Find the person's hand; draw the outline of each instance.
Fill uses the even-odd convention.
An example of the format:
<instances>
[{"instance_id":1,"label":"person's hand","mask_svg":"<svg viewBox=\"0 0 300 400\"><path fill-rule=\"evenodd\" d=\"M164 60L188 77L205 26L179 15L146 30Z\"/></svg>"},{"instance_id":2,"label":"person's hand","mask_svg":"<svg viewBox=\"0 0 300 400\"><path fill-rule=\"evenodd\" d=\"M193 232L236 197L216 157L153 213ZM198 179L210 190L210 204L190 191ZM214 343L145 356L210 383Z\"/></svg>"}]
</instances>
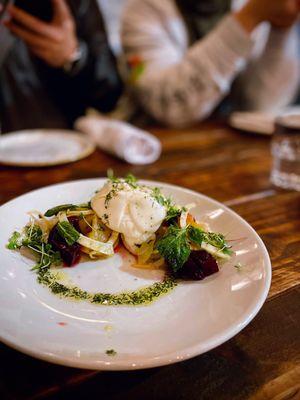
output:
<instances>
[{"instance_id":1,"label":"person's hand","mask_svg":"<svg viewBox=\"0 0 300 400\"><path fill-rule=\"evenodd\" d=\"M65 0L52 0L53 8L53 20L49 23L45 22L27 13L21 9L14 6L9 7L9 11L10 19L4 22L7 28L15 35L24 41L32 53L40 58L49 65L57 68L62 67L71 60L78 47L78 43L75 31L75 23Z\"/></svg>"},{"instance_id":2,"label":"person's hand","mask_svg":"<svg viewBox=\"0 0 300 400\"><path fill-rule=\"evenodd\" d=\"M293 25L297 21L300 9L300 4L299 0L249 0L239 11L234 14L236 19L239 21L246 30L251 31L260 23L264 21L269 21L275 28L287 28Z\"/></svg>"}]
</instances>

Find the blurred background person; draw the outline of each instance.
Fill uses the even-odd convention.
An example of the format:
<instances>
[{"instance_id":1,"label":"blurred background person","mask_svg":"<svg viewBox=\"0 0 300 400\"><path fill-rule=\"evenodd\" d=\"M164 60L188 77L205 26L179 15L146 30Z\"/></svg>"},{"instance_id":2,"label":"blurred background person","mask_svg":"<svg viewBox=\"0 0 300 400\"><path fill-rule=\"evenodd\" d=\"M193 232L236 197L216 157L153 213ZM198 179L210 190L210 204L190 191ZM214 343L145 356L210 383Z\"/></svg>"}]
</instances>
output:
<instances>
[{"instance_id":1,"label":"blurred background person","mask_svg":"<svg viewBox=\"0 0 300 400\"><path fill-rule=\"evenodd\" d=\"M84 113L87 107L93 107L105 113L113 109L122 91L122 84L118 73L115 59L109 47L103 21L96 0L15 0L15 6L8 7L7 16L1 21L0 40L1 44L0 55L0 119L3 132L12 130L32 128L70 128L76 118Z\"/></svg>"},{"instance_id":2,"label":"blurred background person","mask_svg":"<svg viewBox=\"0 0 300 400\"><path fill-rule=\"evenodd\" d=\"M121 55L122 52L120 36L120 30L121 18L124 8L127 4L127 0L97 0L104 18L106 25L107 32L109 39L110 45L114 53L117 57Z\"/></svg>"},{"instance_id":3,"label":"blurred background person","mask_svg":"<svg viewBox=\"0 0 300 400\"><path fill-rule=\"evenodd\" d=\"M298 39L296 25L300 7L300 0L130 0L123 17L122 32L122 41L126 59L130 69L129 78L136 101L150 115L162 123L179 127L191 124L204 119L217 110L256 110L273 111L287 105L294 99L299 83Z\"/></svg>"}]
</instances>

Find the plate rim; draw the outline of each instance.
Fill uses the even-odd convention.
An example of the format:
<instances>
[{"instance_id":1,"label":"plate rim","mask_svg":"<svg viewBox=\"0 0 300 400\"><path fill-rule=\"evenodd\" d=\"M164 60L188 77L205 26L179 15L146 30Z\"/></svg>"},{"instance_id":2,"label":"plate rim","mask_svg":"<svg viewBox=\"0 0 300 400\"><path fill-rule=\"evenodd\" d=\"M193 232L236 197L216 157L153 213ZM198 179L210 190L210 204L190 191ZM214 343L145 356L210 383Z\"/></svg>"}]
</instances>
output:
<instances>
[{"instance_id":1,"label":"plate rim","mask_svg":"<svg viewBox=\"0 0 300 400\"><path fill-rule=\"evenodd\" d=\"M85 145L85 149L78 154L75 158L63 158L57 161L39 162L14 161L4 160L0 158L0 165L3 165L19 167L47 167L67 164L81 160L87 157L92 154L96 150L96 146L90 138L86 137L86 140L83 140L84 135L81 132L69 129L51 128L37 128L33 129L25 129L6 133L0 136L0 145L2 140L10 136L21 135L27 132L31 132L36 133L43 132L49 135L53 134L47 131L63 131L64 134L71 136Z\"/></svg>"},{"instance_id":2,"label":"plate rim","mask_svg":"<svg viewBox=\"0 0 300 400\"><path fill-rule=\"evenodd\" d=\"M217 206L220 206L248 227L252 232L261 246L265 263L265 284L257 302L248 312L246 317L242 318L242 321L234 327L228 328L218 337L213 337L207 341L204 350L202 344L200 343L182 350L149 358L144 361L138 361L134 362L113 360L107 361L87 360L79 360L72 357L39 352L21 345L17 345L13 342L3 337L0 330L0 341L6 345L14 349L32 357L55 364L71 367L94 370L103 370L119 371L145 369L163 366L187 360L205 353L226 342L243 330L253 319L258 313L262 307L266 299L270 289L272 277L272 264L266 247L263 241L258 234L250 224L238 214L226 205L208 196L194 190L165 182L139 179L140 182L145 183L182 190L186 193L196 195L208 200ZM5 203L0 206L0 211L4 206L8 206L16 200L43 190L58 186L71 185L75 183L85 182L96 183L100 181L100 183L105 182L107 178L103 177L98 178L78 179L48 185L32 190L14 198Z\"/></svg>"}]
</instances>

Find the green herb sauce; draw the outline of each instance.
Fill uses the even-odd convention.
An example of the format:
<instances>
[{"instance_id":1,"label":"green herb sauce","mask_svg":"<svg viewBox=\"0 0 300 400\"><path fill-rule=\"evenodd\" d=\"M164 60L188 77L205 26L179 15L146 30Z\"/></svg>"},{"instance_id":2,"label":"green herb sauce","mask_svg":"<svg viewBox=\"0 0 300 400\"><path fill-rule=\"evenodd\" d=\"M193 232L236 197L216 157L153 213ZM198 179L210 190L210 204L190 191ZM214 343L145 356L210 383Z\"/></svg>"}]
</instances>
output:
<instances>
[{"instance_id":1,"label":"green herb sauce","mask_svg":"<svg viewBox=\"0 0 300 400\"><path fill-rule=\"evenodd\" d=\"M133 306L150 304L163 295L165 295L177 286L176 280L172 277L166 276L164 280L134 291L123 292L114 294L106 293L91 293L74 286L66 285L58 281L61 279L59 273L51 271L50 269L41 269L37 272L38 276L38 282L48 287L51 291L53 293L62 297L70 298L78 300L86 300L92 303L96 304L112 306L123 305L129 305Z\"/></svg>"}]
</instances>

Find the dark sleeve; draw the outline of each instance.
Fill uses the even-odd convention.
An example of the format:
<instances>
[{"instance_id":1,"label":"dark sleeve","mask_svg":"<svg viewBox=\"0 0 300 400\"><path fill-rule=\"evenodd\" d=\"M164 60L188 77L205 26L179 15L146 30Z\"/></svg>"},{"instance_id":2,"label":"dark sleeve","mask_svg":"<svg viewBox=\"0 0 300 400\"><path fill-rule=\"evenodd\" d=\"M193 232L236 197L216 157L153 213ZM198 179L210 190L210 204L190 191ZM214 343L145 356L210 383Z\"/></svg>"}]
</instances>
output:
<instances>
[{"instance_id":1,"label":"dark sleeve","mask_svg":"<svg viewBox=\"0 0 300 400\"><path fill-rule=\"evenodd\" d=\"M103 112L109 112L114 108L119 97L122 91L122 83L119 75L115 58L109 46L103 19L96 0L74 0L69 2L71 9L76 21L78 39L83 47L84 51L83 60L75 70L74 74L70 73L71 80L76 89L78 96L81 96L81 100L85 102L85 107L93 107Z\"/></svg>"}]
</instances>

